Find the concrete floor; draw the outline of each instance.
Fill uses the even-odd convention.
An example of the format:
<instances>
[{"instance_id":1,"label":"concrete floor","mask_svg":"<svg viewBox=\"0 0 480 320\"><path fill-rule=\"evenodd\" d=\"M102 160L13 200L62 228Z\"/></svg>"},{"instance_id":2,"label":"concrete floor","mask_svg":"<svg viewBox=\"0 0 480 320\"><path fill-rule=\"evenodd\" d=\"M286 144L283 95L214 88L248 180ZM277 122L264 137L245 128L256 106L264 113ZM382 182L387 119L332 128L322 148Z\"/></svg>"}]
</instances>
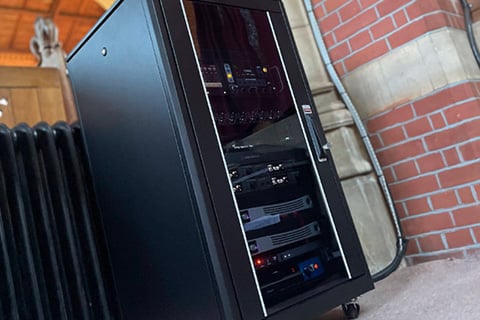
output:
<instances>
[{"instance_id":1,"label":"concrete floor","mask_svg":"<svg viewBox=\"0 0 480 320\"><path fill-rule=\"evenodd\" d=\"M409 320L413 319L424 320L480 320L480 257L472 257L461 260L444 260L431 262L404 268L397 271L392 275L376 284L376 289L359 298L360 308L361 308L359 320ZM343 312L338 307L317 320L339 320L344 319Z\"/></svg>"}]
</instances>

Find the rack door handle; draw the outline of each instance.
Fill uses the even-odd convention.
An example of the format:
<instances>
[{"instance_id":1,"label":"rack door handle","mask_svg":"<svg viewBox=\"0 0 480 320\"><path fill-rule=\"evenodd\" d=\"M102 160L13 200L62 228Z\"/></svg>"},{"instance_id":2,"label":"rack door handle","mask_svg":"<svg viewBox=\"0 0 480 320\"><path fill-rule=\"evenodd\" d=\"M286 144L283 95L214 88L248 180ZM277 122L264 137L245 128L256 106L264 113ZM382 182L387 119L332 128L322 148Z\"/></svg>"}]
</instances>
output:
<instances>
[{"instance_id":1,"label":"rack door handle","mask_svg":"<svg viewBox=\"0 0 480 320\"><path fill-rule=\"evenodd\" d=\"M303 105L302 107L306 117L307 127L311 137L312 137L313 145L318 162L326 162L328 159L325 152L331 148L331 144L328 142L322 145L320 141L318 132L316 127L314 123L313 113L310 105Z\"/></svg>"}]
</instances>

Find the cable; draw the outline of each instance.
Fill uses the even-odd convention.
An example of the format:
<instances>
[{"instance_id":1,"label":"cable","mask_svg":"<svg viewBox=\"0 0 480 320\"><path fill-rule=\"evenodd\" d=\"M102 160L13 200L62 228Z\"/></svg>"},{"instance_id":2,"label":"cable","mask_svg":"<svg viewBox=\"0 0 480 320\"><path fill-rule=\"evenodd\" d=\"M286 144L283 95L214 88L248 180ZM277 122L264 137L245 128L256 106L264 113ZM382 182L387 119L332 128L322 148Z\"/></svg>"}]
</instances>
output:
<instances>
[{"instance_id":1,"label":"cable","mask_svg":"<svg viewBox=\"0 0 480 320\"><path fill-rule=\"evenodd\" d=\"M405 254L408 240L404 236L398 215L389 189L384 176L383 171L374 150L364 125L354 105L344 87L338 75L335 70L329 55L319 26L316 19L311 2L311 0L303 0L309 17L310 25L312 29L316 43L328 73L338 92L341 96L347 108L352 115L353 119L362 139L374 168L383 193L388 205L389 210L391 214L395 228L397 238L396 249L396 254L393 260L383 269L372 275L373 282L377 282L385 278L395 271L400 265Z\"/></svg>"},{"instance_id":2,"label":"cable","mask_svg":"<svg viewBox=\"0 0 480 320\"><path fill-rule=\"evenodd\" d=\"M464 12L464 16L465 26L468 38L474 57L476 61L480 68L480 53L475 37L473 29L472 21L472 17L471 4L469 4L467 0L460 0L462 4Z\"/></svg>"}]
</instances>

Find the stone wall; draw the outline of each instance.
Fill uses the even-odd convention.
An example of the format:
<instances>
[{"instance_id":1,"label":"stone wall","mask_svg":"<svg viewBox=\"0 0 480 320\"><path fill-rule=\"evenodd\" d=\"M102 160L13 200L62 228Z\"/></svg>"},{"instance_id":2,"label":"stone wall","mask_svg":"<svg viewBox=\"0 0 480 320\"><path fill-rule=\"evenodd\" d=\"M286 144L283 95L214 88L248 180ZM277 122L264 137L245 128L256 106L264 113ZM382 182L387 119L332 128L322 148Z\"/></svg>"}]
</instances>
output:
<instances>
[{"instance_id":1,"label":"stone wall","mask_svg":"<svg viewBox=\"0 0 480 320\"><path fill-rule=\"evenodd\" d=\"M396 245L396 236L387 206L366 151L355 127L350 113L339 99L334 87L327 75L310 26L303 0L284 0L285 5L294 36L314 98L317 110L328 140L332 145L332 152L338 173L340 177L361 243L370 269L372 273L380 271L392 261L395 255Z\"/></svg>"},{"instance_id":2,"label":"stone wall","mask_svg":"<svg viewBox=\"0 0 480 320\"><path fill-rule=\"evenodd\" d=\"M465 257L480 248L480 70L473 57L464 29L462 8L459 0L314 0L313 3L319 24L323 31L330 55L366 125L389 184L407 236L410 240L408 251L408 262L414 263L447 257Z\"/></svg>"}]
</instances>

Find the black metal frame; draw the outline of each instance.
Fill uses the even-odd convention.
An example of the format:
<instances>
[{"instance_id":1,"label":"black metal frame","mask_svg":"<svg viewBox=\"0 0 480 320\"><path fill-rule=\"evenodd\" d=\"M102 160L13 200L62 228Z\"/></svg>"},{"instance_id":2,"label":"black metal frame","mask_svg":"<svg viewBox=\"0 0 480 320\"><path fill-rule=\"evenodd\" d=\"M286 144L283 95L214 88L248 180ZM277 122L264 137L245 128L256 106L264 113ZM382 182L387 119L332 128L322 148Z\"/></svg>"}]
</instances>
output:
<instances>
[{"instance_id":1,"label":"black metal frame","mask_svg":"<svg viewBox=\"0 0 480 320\"><path fill-rule=\"evenodd\" d=\"M68 58L68 63L103 219L122 311L125 318L157 318L260 319L264 317L241 229L237 219L229 184L208 108L193 51L179 1L125 1L117 2ZM317 164L334 217L352 274L351 280L303 294L268 309L268 319L309 319L372 288L372 284L355 230L342 193L330 153L325 150L328 161ZM314 105L290 32L281 1L211 0L210 2L269 11L274 25L298 105ZM315 123L318 136L308 136L310 143L317 138L323 146L326 142L318 119ZM163 212L176 209L176 222ZM129 227L141 233L143 238L129 234ZM176 257L169 264L162 260L163 256ZM190 266L196 264L196 270L182 268L184 263Z\"/></svg>"}]
</instances>

